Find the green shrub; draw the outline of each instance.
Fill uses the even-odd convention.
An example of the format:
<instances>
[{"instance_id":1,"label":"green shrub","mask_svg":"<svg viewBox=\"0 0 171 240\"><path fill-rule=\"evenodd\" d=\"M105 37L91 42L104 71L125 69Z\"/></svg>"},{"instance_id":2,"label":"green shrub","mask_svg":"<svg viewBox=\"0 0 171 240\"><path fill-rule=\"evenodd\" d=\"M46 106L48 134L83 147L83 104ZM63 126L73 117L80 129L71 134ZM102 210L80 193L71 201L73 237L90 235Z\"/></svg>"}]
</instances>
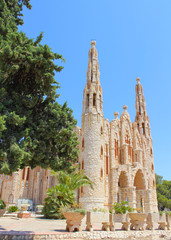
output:
<instances>
[{"instance_id":1,"label":"green shrub","mask_svg":"<svg viewBox=\"0 0 171 240\"><path fill-rule=\"evenodd\" d=\"M112 208L112 210L114 210L116 214L125 214L127 212L131 212L134 210L132 208L128 206L128 202L127 201L123 201L120 203L116 203L118 202L114 203L114 204Z\"/></svg>"},{"instance_id":2,"label":"green shrub","mask_svg":"<svg viewBox=\"0 0 171 240\"><path fill-rule=\"evenodd\" d=\"M101 212L106 213L108 210L104 208L93 208L93 210L91 211L96 212Z\"/></svg>"},{"instance_id":3,"label":"green shrub","mask_svg":"<svg viewBox=\"0 0 171 240\"><path fill-rule=\"evenodd\" d=\"M63 171L59 171L61 172L52 172L52 174L56 177L58 181L57 185L53 187L48 189L47 194L47 196L44 201L44 206L42 212L43 213L45 218L51 218L60 219L64 218L63 215L62 211L64 207L69 206L74 209L73 205L75 204L75 196L76 190L80 188L82 186L88 185L91 187L93 185L89 178L82 172L80 171L73 172L71 173L67 173ZM84 211L75 209L75 211L79 211L83 213ZM75 208L79 208L78 206L76 207L75 205Z\"/></svg>"},{"instance_id":4,"label":"green shrub","mask_svg":"<svg viewBox=\"0 0 171 240\"><path fill-rule=\"evenodd\" d=\"M10 213L18 211L18 207L16 206L9 206L7 210L9 214Z\"/></svg>"},{"instance_id":5,"label":"green shrub","mask_svg":"<svg viewBox=\"0 0 171 240\"><path fill-rule=\"evenodd\" d=\"M171 211L166 211L166 215L171 216Z\"/></svg>"},{"instance_id":6,"label":"green shrub","mask_svg":"<svg viewBox=\"0 0 171 240\"><path fill-rule=\"evenodd\" d=\"M61 208L61 212L63 213L64 212L78 212L82 215L85 215L86 214L86 210L82 208L81 209L81 204L78 204L74 203L73 205L64 207L65 208Z\"/></svg>"},{"instance_id":7,"label":"green shrub","mask_svg":"<svg viewBox=\"0 0 171 240\"><path fill-rule=\"evenodd\" d=\"M0 199L0 209L4 209L6 206L6 205L2 199Z\"/></svg>"}]
</instances>

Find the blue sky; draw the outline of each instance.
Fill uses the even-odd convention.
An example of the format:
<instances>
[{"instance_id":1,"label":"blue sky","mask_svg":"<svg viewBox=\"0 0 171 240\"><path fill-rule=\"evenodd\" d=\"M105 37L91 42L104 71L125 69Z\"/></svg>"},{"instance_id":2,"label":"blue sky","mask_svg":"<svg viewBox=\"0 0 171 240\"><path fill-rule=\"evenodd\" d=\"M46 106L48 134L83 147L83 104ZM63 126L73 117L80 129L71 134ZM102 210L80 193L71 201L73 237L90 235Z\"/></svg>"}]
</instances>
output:
<instances>
[{"instance_id":1,"label":"blue sky","mask_svg":"<svg viewBox=\"0 0 171 240\"><path fill-rule=\"evenodd\" d=\"M171 87L171 0L144 0L140 1L134 0L61 0L31 0L32 7L31 11L24 9L24 24L20 29L26 33L30 38L35 38L42 30L44 33L44 38L42 43L46 43L51 47L53 51L63 55L67 62L63 64L64 68L61 73L57 73L55 77L61 86L59 102L63 104L66 100L69 106L73 109L73 113L78 122L78 125L81 125L83 91L86 81L86 75L88 60L88 52L91 40L96 40L96 45L100 68L100 79L103 90L104 112L104 117L110 121L114 118L113 114L116 110L121 114L123 110L122 107L126 104L131 117L132 123L135 118L135 91L136 77L140 76L143 87L147 106L147 113L150 119L154 150L154 160L156 173L163 176L166 180L171 180L171 95L170 91ZM61 66L61 61L57 63Z\"/></svg>"}]
</instances>

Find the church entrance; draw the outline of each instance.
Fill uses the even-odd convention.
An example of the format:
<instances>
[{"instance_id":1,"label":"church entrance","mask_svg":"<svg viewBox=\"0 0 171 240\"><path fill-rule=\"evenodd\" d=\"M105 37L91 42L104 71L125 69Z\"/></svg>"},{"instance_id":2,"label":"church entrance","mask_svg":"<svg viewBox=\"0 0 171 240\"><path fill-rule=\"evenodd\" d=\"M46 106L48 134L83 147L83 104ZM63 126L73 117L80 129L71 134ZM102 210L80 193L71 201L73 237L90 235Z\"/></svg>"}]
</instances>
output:
<instances>
[{"instance_id":1,"label":"church entrance","mask_svg":"<svg viewBox=\"0 0 171 240\"><path fill-rule=\"evenodd\" d=\"M134 183L136 194L136 208L137 212L144 212L144 208L145 196L146 192L145 188L146 190L144 175L140 169L139 169L136 174L134 179Z\"/></svg>"},{"instance_id":2,"label":"church entrance","mask_svg":"<svg viewBox=\"0 0 171 240\"><path fill-rule=\"evenodd\" d=\"M125 171L121 171L118 182L118 189L117 202L121 203L123 201L128 201L128 178Z\"/></svg>"}]
</instances>

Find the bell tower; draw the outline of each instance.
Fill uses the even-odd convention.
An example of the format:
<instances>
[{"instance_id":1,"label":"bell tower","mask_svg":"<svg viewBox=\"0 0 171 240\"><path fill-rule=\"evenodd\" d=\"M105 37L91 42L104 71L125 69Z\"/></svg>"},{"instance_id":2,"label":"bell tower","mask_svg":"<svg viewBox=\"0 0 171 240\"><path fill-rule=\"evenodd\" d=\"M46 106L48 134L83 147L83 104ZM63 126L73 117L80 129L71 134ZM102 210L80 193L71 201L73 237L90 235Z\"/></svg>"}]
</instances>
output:
<instances>
[{"instance_id":1,"label":"bell tower","mask_svg":"<svg viewBox=\"0 0 171 240\"><path fill-rule=\"evenodd\" d=\"M87 75L87 81L84 89L83 96L83 109L82 116L81 139L81 146L80 161L81 169L84 170L86 175L91 179L94 184L94 189L90 189L90 187L85 187L81 188L80 195L80 201L83 207L89 210L93 208L104 208L104 185L103 181L104 169L103 150L104 146L103 129L103 112L102 89L100 84L100 80L99 65L97 55L97 51L95 47L96 43L95 41L91 41L91 47L89 51L89 55Z\"/></svg>"}]
</instances>

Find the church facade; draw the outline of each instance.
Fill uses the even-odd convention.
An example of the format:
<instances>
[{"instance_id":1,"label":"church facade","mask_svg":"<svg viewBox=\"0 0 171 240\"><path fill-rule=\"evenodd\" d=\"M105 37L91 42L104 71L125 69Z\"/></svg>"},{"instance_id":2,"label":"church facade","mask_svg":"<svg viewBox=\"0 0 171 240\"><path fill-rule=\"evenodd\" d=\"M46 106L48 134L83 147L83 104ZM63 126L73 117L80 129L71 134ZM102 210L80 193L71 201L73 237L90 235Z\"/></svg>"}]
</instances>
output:
<instances>
[{"instance_id":1,"label":"church facade","mask_svg":"<svg viewBox=\"0 0 171 240\"><path fill-rule=\"evenodd\" d=\"M127 110L127 106L123 106L123 111L119 120L117 111L114 113L115 119L110 122L103 117L103 101L102 88L100 84L100 78L98 58L97 57L96 42L92 40L89 55L87 77L87 81L84 89L83 96L82 126L75 129L77 133L79 141L79 159L80 169L84 170L86 174L94 183L94 190L87 187L83 187L79 190L78 197L79 201L85 209L102 208L109 208L115 202L128 201L130 206L142 212L158 212L157 203L153 153L153 146L151 134L149 118L146 111L146 105L142 86L139 78L137 78L136 91L136 113L135 120L132 124ZM33 171L28 167L15 173L11 176L0 175L0 188L1 198L7 203L17 203L17 200L23 198L32 200L34 204L42 204L48 188L56 184L55 177L50 175L50 171L36 167Z\"/></svg>"},{"instance_id":2,"label":"church facade","mask_svg":"<svg viewBox=\"0 0 171 240\"><path fill-rule=\"evenodd\" d=\"M118 115L118 111L114 113L115 119L110 122L103 117L103 105L102 88L100 84L100 78L98 58L97 57L96 42L92 40L89 52L87 79L83 94L83 101L82 124L81 128L77 128L80 144L79 148L80 152L79 160L81 168L85 171L86 175L94 182L94 190L87 187L81 188L80 193L80 201L86 209L110 207L115 202L128 201L130 206L138 211L147 212L158 212L157 204L156 189L153 154L153 146L151 134L149 118L146 111L146 105L142 86L138 77L135 89L136 91L136 113L135 120L132 124L127 110L127 106L123 106L123 111L119 120Z\"/></svg>"}]
</instances>

